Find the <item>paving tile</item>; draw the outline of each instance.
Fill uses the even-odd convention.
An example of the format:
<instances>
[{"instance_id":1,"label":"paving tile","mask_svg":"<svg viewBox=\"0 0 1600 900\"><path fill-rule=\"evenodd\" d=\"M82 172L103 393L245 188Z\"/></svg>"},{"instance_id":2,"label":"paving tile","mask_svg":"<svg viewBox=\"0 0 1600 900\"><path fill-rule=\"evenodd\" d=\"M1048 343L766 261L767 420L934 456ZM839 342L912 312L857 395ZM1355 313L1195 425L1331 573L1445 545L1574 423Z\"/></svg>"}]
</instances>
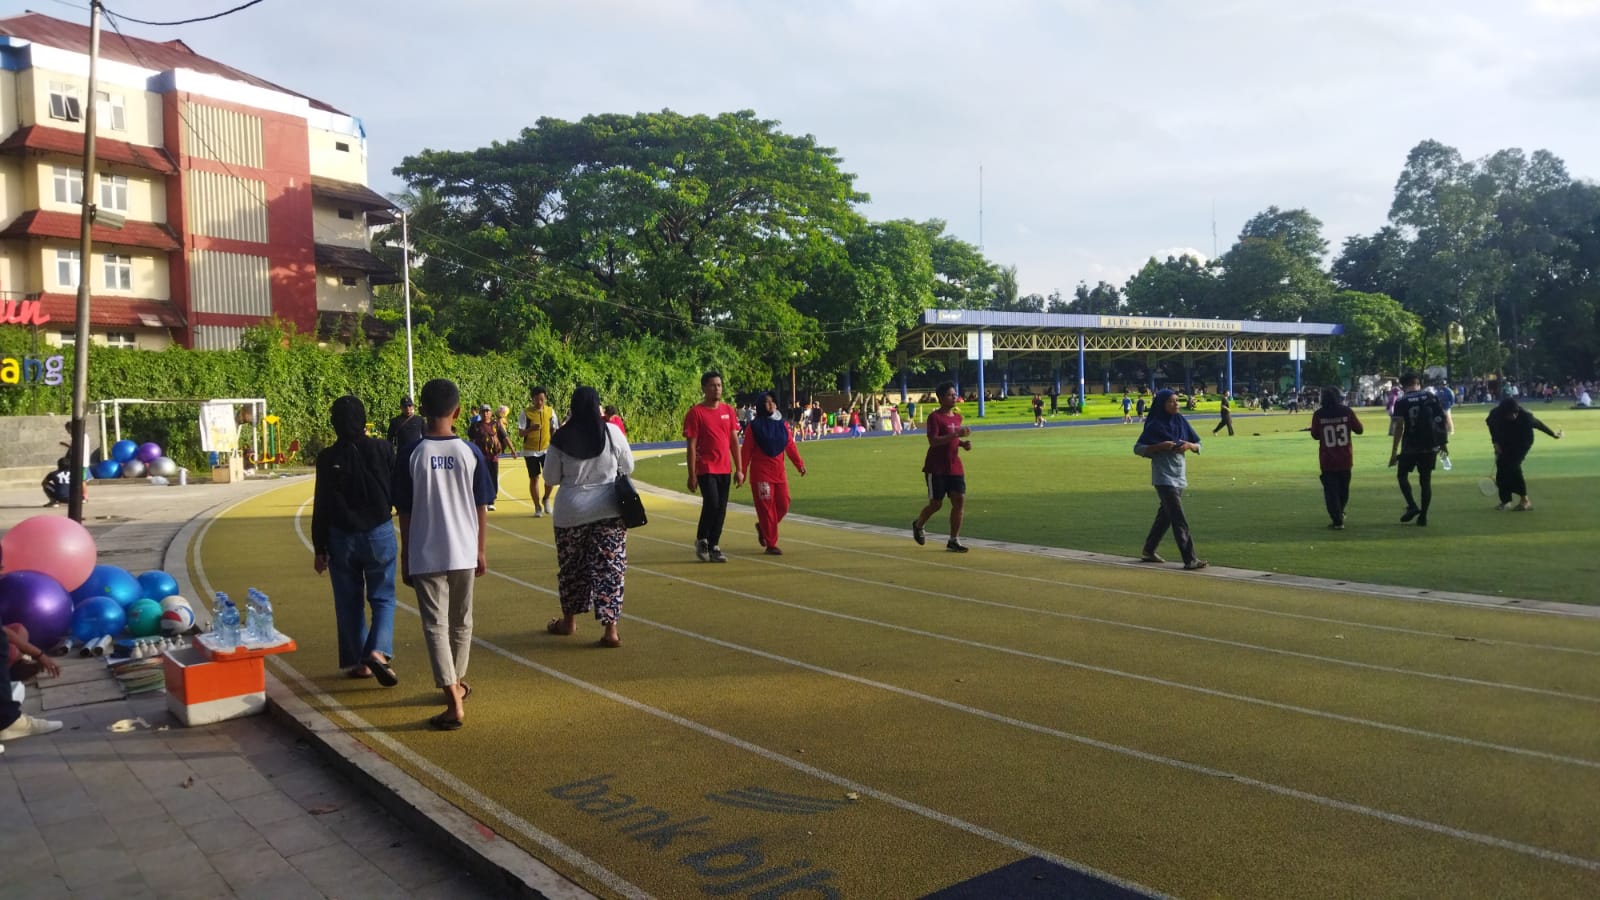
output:
<instances>
[{"instance_id":1,"label":"paving tile","mask_svg":"<svg viewBox=\"0 0 1600 900\"><path fill-rule=\"evenodd\" d=\"M505 892L491 890L468 872L461 872L452 878L424 886L407 892L407 900L486 900L503 897Z\"/></svg>"},{"instance_id":2,"label":"paving tile","mask_svg":"<svg viewBox=\"0 0 1600 900\"><path fill-rule=\"evenodd\" d=\"M237 895L224 879L208 868L204 873L192 874L182 884L170 886L163 885L158 889L163 900L221 900L221 898L233 898Z\"/></svg>"},{"instance_id":3,"label":"paving tile","mask_svg":"<svg viewBox=\"0 0 1600 900\"><path fill-rule=\"evenodd\" d=\"M110 825L124 848L137 855L140 851L165 848L170 846L193 845L183 827L169 816L163 815L133 819L110 816Z\"/></svg>"},{"instance_id":4,"label":"paving tile","mask_svg":"<svg viewBox=\"0 0 1600 900\"><path fill-rule=\"evenodd\" d=\"M442 849L426 846L415 834L411 834L398 848L388 846L362 851L369 862L406 890L429 885L452 878L464 870L464 865Z\"/></svg>"},{"instance_id":5,"label":"paving tile","mask_svg":"<svg viewBox=\"0 0 1600 900\"><path fill-rule=\"evenodd\" d=\"M157 900L158 895L137 872L115 879L96 879L85 885L73 888L71 896L75 900Z\"/></svg>"},{"instance_id":6,"label":"paving tile","mask_svg":"<svg viewBox=\"0 0 1600 900\"><path fill-rule=\"evenodd\" d=\"M46 802L55 797L82 791L82 786L69 766L62 766L58 769L52 766L40 769L29 768L18 787L25 801L30 804Z\"/></svg>"},{"instance_id":7,"label":"paving tile","mask_svg":"<svg viewBox=\"0 0 1600 900\"><path fill-rule=\"evenodd\" d=\"M155 794L157 801L175 821L186 827L209 819L218 818L233 810L232 805L203 783L197 782L189 787Z\"/></svg>"},{"instance_id":8,"label":"paving tile","mask_svg":"<svg viewBox=\"0 0 1600 900\"><path fill-rule=\"evenodd\" d=\"M289 857L288 861L314 884L320 888L343 896L343 886L382 875L353 848L342 843L335 843L324 847Z\"/></svg>"},{"instance_id":9,"label":"paving tile","mask_svg":"<svg viewBox=\"0 0 1600 900\"><path fill-rule=\"evenodd\" d=\"M306 809L333 807L343 808L359 802L367 796L336 773L329 770L309 768L272 779L273 784L281 791Z\"/></svg>"},{"instance_id":10,"label":"paving tile","mask_svg":"<svg viewBox=\"0 0 1600 900\"><path fill-rule=\"evenodd\" d=\"M3 857L5 870L10 873L35 873L52 871L54 867L54 856L49 847L37 831L31 830L21 830L11 833L0 834L0 845L5 846Z\"/></svg>"},{"instance_id":11,"label":"paving tile","mask_svg":"<svg viewBox=\"0 0 1600 900\"><path fill-rule=\"evenodd\" d=\"M90 799L95 808L108 818L132 820L167 815L151 793L135 780L90 791Z\"/></svg>"},{"instance_id":12,"label":"paving tile","mask_svg":"<svg viewBox=\"0 0 1600 900\"><path fill-rule=\"evenodd\" d=\"M41 827L98 813L98 809L93 803L89 795L80 788L74 793L59 796L37 803L30 801L26 805L36 825Z\"/></svg>"},{"instance_id":13,"label":"paving tile","mask_svg":"<svg viewBox=\"0 0 1600 900\"><path fill-rule=\"evenodd\" d=\"M250 824L257 827L291 818L306 815L305 810L291 799L280 792L276 791L243 799L234 804L234 810Z\"/></svg>"},{"instance_id":14,"label":"paving tile","mask_svg":"<svg viewBox=\"0 0 1600 900\"><path fill-rule=\"evenodd\" d=\"M268 843L283 856L288 857L315 850L340 842L338 836L311 817L302 813L297 816L259 826L258 830Z\"/></svg>"},{"instance_id":15,"label":"paving tile","mask_svg":"<svg viewBox=\"0 0 1600 900\"><path fill-rule=\"evenodd\" d=\"M209 857L240 847L261 842L261 836L246 822L230 809L225 816L183 826L191 840Z\"/></svg>"},{"instance_id":16,"label":"paving tile","mask_svg":"<svg viewBox=\"0 0 1600 900\"><path fill-rule=\"evenodd\" d=\"M184 889L195 884L197 880L212 879L226 891L226 884L217 874L200 848L181 833L176 840L134 853L135 864L148 884L160 893L165 894L170 890Z\"/></svg>"},{"instance_id":17,"label":"paving tile","mask_svg":"<svg viewBox=\"0 0 1600 900\"><path fill-rule=\"evenodd\" d=\"M69 895L69 890L64 879L53 873L24 880L20 879L15 880L7 879L4 892L7 900L56 900Z\"/></svg>"},{"instance_id":18,"label":"paving tile","mask_svg":"<svg viewBox=\"0 0 1600 900\"><path fill-rule=\"evenodd\" d=\"M102 815L96 814L43 826L38 829L39 836L54 855L58 857L86 847L94 847L120 844L119 837Z\"/></svg>"},{"instance_id":19,"label":"paving tile","mask_svg":"<svg viewBox=\"0 0 1600 900\"><path fill-rule=\"evenodd\" d=\"M324 897L325 893L319 890L301 874L292 870L288 873L254 880L235 885L235 895L242 900L305 900ZM349 895L342 893L335 895L342 898Z\"/></svg>"},{"instance_id":20,"label":"paving tile","mask_svg":"<svg viewBox=\"0 0 1600 900\"><path fill-rule=\"evenodd\" d=\"M279 854L258 837L255 843L236 847L219 853L208 853L207 856L213 868L236 890L242 885L275 878L282 878L294 874L295 868Z\"/></svg>"},{"instance_id":21,"label":"paving tile","mask_svg":"<svg viewBox=\"0 0 1600 900\"><path fill-rule=\"evenodd\" d=\"M142 875L138 870L130 853L113 844L108 846L88 847L63 854L56 853L57 870L72 890L84 889L105 881L121 881L130 877L143 885Z\"/></svg>"},{"instance_id":22,"label":"paving tile","mask_svg":"<svg viewBox=\"0 0 1600 900\"><path fill-rule=\"evenodd\" d=\"M208 775L205 782L221 796L230 801L237 801L270 792L280 792L275 783L251 767L243 766L237 771L218 776Z\"/></svg>"}]
</instances>

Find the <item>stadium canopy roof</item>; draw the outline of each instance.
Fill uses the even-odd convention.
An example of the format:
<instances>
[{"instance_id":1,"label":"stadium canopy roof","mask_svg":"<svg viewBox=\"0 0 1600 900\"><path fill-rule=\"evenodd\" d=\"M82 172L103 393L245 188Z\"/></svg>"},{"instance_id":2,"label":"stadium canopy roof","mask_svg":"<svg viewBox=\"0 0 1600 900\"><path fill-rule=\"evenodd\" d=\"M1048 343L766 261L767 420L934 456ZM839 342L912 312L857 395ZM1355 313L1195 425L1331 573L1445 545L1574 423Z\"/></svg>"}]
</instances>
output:
<instances>
[{"instance_id":1,"label":"stadium canopy roof","mask_svg":"<svg viewBox=\"0 0 1600 900\"><path fill-rule=\"evenodd\" d=\"M947 352L965 352L969 346L969 334L985 333L994 352L1019 353L1107 352L1281 353L1289 352L1293 340L1304 340L1306 352L1326 352L1329 338L1344 332L1339 324L1168 317L1001 312L959 309L925 310L918 325L900 336L898 349L912 358Z\"/></svg>"}]
</instances>

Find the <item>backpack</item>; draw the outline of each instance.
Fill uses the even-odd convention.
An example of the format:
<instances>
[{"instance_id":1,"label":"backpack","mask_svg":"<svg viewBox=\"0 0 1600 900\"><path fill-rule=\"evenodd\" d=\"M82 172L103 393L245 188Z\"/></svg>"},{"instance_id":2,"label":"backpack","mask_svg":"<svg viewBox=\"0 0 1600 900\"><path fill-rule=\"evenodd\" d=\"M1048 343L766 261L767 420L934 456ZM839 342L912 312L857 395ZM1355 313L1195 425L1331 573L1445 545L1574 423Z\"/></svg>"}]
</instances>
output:
<instances>
[{"instance_id":1,"label":"backpack","mask_svg":"<svg viewBox=\"0 0 1600 900\"><path fill-rule=\"evenodd\" d=\"M1402 450L1409 452L1423 452L1445 448L1448 442L1448 432L1445 422L1443 408L1436 396L1423 391L1416 401L1408 406Z\"/></svg>"}]
</instances>

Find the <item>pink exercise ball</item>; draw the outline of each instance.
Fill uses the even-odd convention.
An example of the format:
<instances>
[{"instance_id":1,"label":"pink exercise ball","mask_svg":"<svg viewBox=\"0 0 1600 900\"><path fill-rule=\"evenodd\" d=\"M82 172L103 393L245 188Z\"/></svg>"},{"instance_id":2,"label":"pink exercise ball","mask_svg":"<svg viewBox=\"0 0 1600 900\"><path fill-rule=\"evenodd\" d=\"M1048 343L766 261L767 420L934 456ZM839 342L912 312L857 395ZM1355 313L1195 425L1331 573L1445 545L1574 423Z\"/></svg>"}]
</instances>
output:
<instances>
[{"instance_id":1,"label":"pink exercise ball","mask_svg":"<svg viewBox=\"0 0 1600 900\"><path fill-rule=\"evenodd\" d=\"M55 579L63 589L70 592L83 584L93 571L96 559L96 550L93 538L81 524L67 517L41 515L24 520L0 536L0 573L27 570L41 572Z\"/></svg>"}]
</instances>

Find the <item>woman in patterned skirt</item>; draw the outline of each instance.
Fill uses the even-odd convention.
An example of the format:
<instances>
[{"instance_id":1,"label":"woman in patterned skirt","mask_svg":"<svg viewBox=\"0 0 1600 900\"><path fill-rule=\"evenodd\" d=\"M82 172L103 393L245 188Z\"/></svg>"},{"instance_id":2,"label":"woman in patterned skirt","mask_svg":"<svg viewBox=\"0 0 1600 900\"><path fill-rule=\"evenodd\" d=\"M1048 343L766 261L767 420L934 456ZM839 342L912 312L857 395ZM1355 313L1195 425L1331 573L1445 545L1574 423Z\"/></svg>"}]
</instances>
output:
<instances>
[{"instance_id":1,"label":"woman in patterned skirt","mask_svg":"<svg viewBox=\"0 0 1600 900\"><path fill-rule=\"evenodd\" d=\"M605 421L596 389L584 386L574 391L570 416L553 436L543 472L548 484L558 486L553 512L558 564L558 583L562 617L548 621L547 631L561 636L574 634L577 616L592 609L604 630L598 644L607 647L620 647L617 625L622 605L626 565L626 532L613 484L617 476L632 473L634 463L629 444L620 429Z\"/></svg>"}]
</instances>

